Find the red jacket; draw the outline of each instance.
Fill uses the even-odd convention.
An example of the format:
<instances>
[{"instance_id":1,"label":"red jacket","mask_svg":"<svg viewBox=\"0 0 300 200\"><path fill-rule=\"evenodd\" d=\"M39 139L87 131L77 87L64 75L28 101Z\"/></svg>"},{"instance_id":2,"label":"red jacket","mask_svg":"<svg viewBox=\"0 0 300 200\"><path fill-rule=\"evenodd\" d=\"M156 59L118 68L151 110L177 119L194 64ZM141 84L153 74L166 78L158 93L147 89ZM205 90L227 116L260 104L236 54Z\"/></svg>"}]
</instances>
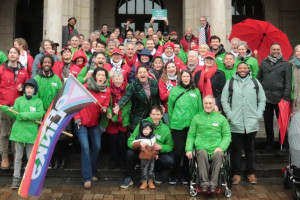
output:
<instances>
[{"instance_id":1,"label":"red jacket","mask_svg":"<svg viewBox=\"0 0 300 200\"><path fill-rule=\"evenodd\" d=\"M97 103L92 103L90 104L79 112L74 116L74 120L81 119L81 125L89 127L93 127L94 126L99 125L101 113L103 113L102 109L100 107ZM88 90L97 100L102 106L108 108L109 106L111 94L110 92L110 88L106 87L106 92L95 92L89 89ZM83 86L87 88L87 84L83 84L85 85Z\"/></svg>"},{"instance_id":2,"label":"red jacket","mask_svg":"<svg viewBox=\"0 0 300 200\"><path fill-rule=\"evenodd\" d=\"M16 98L20 97L23 93L22 90L20 93L18 90L18 86L19 84L24 85L28 78L28 74L26 68L23 66L18 61L18 65L22 67L19 69L18 74L15 82L15 75L12 69L10 69L7 65L8 61L7 61L0 66L0 105L4 105L13 106Z\"/></svg>"},{"instance_id":3,"label":"red jacket","mask_svg":"<svg viewBox=\"0 0 300 200\"><path fill-rule=\"evenodd\" d=\"M80 71L84 66L85 68L86 62L87 64L87 59L86 55L83 51L79 50L81 51L76 51L74 54L72 60L74 64L76 60L77 59L81 57L84 59L83 63L79 66L80 65L76 65L80 68Z\"/></svg>"},{"instance_id":4,"label":"red jacket","mask_svg":"<svg viewBox=\"0 0 300 200\"><path fill-rule=\"evenodd\" d=\"M194 77L197 72L201 70L203 66L200 66L198 63L198 65L194 71L193 70L192 76ZM187 65L185 65L182 70L186 70L187 69Z\"/></svg>"},{"instance_id":5,"label":"red jacket","mask_svg":"<svg viewBox=\"0 0 300 200\"><path fill-rule=\"evenodd\" d=\"M124 60L121 65L121 71L123 75L125 81L128 82L131 70L131 67L128 65L124 63ZM108 63L104 65L104 69L106 69L109 73L113 68L112 64Z\"/></svg>"},{"instance_id":6,"label":"red jacket","mask_svg":"<svg viewBox=\"0 0 300 200\"><path fill-rule=\"evenodd\" d=\"M27 68L28 78L29 80L32 76L32 68L34 60L32 56L28 54L27 55Z\"/></svg>"},{"instance_id":7,"label":"red jacket","mask_svg":"<svg viewBox=\"0 0 300 200\"><path fill-rule=\"evenodd\" d=\"M195 41L198 46L199 42L199 39L193 35L192 36L192 37L189 43L188 41L187 41L185 37L185 36L180 40L180 44L183 46L183 50L186 52L188 51L190 47L190 43L191 41Z\"/></svg>"},{"instance_id":8,"label":"red jacket","mask_svg":"<svg viewBox=\"0 0 300 200\"><path fill-rule=\"evenodd\" d=\"M60 79L62 79L62 71L64 66L64 62L62 61L55 61L55 63L53 67L52 68L53 72L58 76L59 76ZM70 72L76 79L81 70L78 66L72 63L71 64L70 68Z\"/></svg>"},{"instance_id":9,"label":"red jacket","mask_svg":"<svg viewBox=\"0 0 300 200\"><path fill-rule=\"evenodd\" d=\"M174 61L176 64L178 69L181 71L184 69L184 65L181 59L180 59L175 55Z\"/></svg>"},{"instance_id":10,"label":"red jacket","mask_svg":"<svg viewBox=\"0 0 300 200\"><path fill-rule=\"evenodd\" d=\"M163 83L162 79L160 79L158 85L159 83L159 92L160 98L163 103L165 110L166 113L168 113L168 99L170 91L168 91L166 84L167 83ZM177 86L177 82L174 80L172 80L171 83L173 86L173 87Z\"/></svg>"}]
</instances>

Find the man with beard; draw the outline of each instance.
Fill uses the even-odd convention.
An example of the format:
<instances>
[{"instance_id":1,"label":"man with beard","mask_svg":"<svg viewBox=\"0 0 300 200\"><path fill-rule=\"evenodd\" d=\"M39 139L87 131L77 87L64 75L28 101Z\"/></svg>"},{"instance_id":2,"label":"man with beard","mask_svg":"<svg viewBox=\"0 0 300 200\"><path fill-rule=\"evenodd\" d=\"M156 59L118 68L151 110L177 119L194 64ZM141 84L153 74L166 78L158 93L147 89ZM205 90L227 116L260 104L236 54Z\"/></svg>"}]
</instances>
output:
<instances>
[{"instance_id":1,"label":"man with beard","mask_svg":"<svg viewBox=\"0 0 300 200\"><path fill-rule=\"evenodd\" d=\"M68 19L68 24L67 26L63 26L62 31L62 47L64 47L68 45L68 43L73 36L78 35L78 31L75 28L76 21L75 17L72 17Z\"/></svg>"},{"instance_id":2,"label":"man with beard","mask_svg":"<svg viewBox=\"0 0 300 200\"><path fill-rule=\"evenodd\" d=\"M213 35L212 37L211 35L210 42L210 51L214 53L215 55L215 56L216 63L218 67L219 69L222 65L226 52L226 50L224 48L223 44L219 43L221 42L221 39L217 36Z\"/></svg>"}]
</instances>

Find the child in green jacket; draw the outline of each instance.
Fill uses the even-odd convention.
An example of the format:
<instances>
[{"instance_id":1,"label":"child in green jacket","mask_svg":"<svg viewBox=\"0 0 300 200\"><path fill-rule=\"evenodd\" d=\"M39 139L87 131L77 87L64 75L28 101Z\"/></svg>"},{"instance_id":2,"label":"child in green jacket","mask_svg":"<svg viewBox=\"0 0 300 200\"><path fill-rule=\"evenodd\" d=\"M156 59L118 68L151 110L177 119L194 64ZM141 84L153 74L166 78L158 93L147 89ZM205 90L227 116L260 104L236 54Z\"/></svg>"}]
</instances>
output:
<instances>
[{"instance_id":1,"label":"child in green jacket","mask_svg":"<svg viewBox=\"0 0 300 200\"><path fill-rule=\"evenodd\" d=\"M21 173L22 159L25 146L27 158L28 160L38 133L38 124L33 121L37 120L41 120L44 114L44 110L42 101L36 96L38 88L37 83L34 79L28 79L24 85L23 89L24 95L16 99L14 105L13 110L20 114L16 114L10 111L7 106L1 106L1 110L11 117L16 120L12 127L12 131L10 135L10 140L15 141L15 152L14 171L12 184L10 189L17 189L19 186L21 178Z\"/></svg>"}]
</instances>

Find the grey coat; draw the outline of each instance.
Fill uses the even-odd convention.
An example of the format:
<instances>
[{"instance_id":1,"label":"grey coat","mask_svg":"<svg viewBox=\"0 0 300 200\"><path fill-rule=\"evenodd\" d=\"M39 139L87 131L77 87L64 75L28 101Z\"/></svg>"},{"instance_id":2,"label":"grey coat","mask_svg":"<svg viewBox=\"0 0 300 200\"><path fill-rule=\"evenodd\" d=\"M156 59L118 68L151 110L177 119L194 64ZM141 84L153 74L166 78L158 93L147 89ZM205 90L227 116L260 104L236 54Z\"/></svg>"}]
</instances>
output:
<instances>
[{"instance_id":1,"label":"grey coat","mask_svg":"<svg viewBox=\"0 0 300 200\"><path fill-rule=\"evenodd\" d=\"M222 94L221 99L222 106L225 113L230 124L231 132L236 133L244 133L248 133L257 132L259 129L259 121L262 117L265 109L266 99L264 91L261 84L257 81L259 88L258 94L257 96L255 86L252 80L252 76L248 77L248 78L245 82L237 75L235 75L232 90L233 90L232 97L232 107L230 107L229 98L229 79L224 87Z\"/></svg>"},{"instance_id":2,"label":"grey coat","mask_svg":"<svg viewBox=\"0 0 300 200\"><path fill-rule=\"evenodd\" d=\"M67 42L70 41L71 37L75 36L73 35L77 35L79 34L77 30L74 28L71 35L69 32L69 27L67 26L63 26L62 29L62 48L66 46L67 46Z\"/></svg>"}]
</instances>

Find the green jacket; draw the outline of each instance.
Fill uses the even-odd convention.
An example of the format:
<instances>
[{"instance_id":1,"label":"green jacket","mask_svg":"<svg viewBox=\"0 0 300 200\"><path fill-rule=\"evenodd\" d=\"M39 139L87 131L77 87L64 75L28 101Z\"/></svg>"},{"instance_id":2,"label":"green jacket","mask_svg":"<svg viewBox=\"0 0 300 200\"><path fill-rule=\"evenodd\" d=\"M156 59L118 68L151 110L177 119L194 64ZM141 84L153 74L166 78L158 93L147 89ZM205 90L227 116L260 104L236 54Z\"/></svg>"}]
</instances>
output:
<instances>
[{"instance_id":1,"label":"green jacket","mask_svg":"<svg viewBox=\"0 0 300 200\"><path fill-rule=\"evenodd\" d=\"M94 70L94 69L88 66L84 66L86 67L83 67L79 74L78 73L77 80L82 84L87 83L87 81L84 81L84 77L85 77L88 71L88 69L93 70ZM109 87L110 83L110 76L108 72L108 86L106 87Z\"/></svg>"},{"instance_id":2,"label":"green jacket","mask_svg":"<svg viewBox=\"0 0 300 200\"><path fill-rule=\"evenodd\" d=\"M187 52L184 52L182 45L180 45L180 51L178 55L176 56L180 59L181 59L185 66L187 62Z\"/></svg>"},{"instance_id":3,"label":"green jacket","mask_svg":"<svg viewBox=\"0 0 300 200\"><path fill-rule=\"evenodd\" d=\"M38 74L34 78L37 82L39 89L37 95L42 101L44 106L44 109L47 111L54 98L60 90L62 87L62 83L59 77L56 75L55 74L51 77L43 77Z\"/></svg>"},{"instance_id":4,"label":"green jacket","mask_svg":"<svg viewBox=\"0 0 300 200\"><path fill-rule=\"evenodd\" d=\"M229 80L223 88L221 100L223 110L225 113L230 124L231 130L234 133L242 133L240 134L248 133L257 132L259 129L259 120L262 118L264 110L265 110L266 98L264 91L259 81L256 80L259 86L258 95L256 95L256 91L254 83L252 80L251 74L244 82L237 74L234 79L232 90L233 91L232 95L232 99L231 108L229 101Z\"/></svg>"},{"instance_id":5,"label":"green jacket","mask_svg":"<svg viewBox=\"0 0 300 200\"><path fill-rule=\"evenodd\" d=\"M218 66L218 69L224 72L226 77L226 80L230 80L231 79L235 76L237 68L237 67L235 64L232 69L227 69L224 64L224 62L222 65Z\"/></svg>"},{"instance_id":6,"label":"green jacket","mask_svg":"<svg viewBox=\"0 0 300 200\"><path fill-rule=\"evenodd\" d=\"M170 130L167 125L164 124L161 119L159 126L155 126L153 133L155 135L156 139L156 143L160 145L162 148L160 151L160 153L167 153L172 152L174 145L172 137ZM139 123L129 138L127 142L129 148L133 150L132 143L139 134L140 127ZM152 123L153 123L152 119L149 117L144 120L146 120Z\"/></svg>"},{"instance_id":7,"label":"green jacket","mask_svg":"<svg viewBox=\"0 0 300 200\"><path fill-rule=\"evenodd\" d=\"M186 147L185 148L186 152L192 152L194 147L198 150L203 149L207 151L209 155L212 155L215 149L219 147L224 151L226 151L230 144L231 140L231 134L229 125L226 119L223 115L213 111L212 113L208 113L204 112L198 114L194 116L191 123L190 128L187 135Z\"/></svg>"},{"instance_id":8,"label":"green jacket","mask_svg":"<svg viewBox=\"0 0 300 200\"><path fill-rule=\"evenodd\" d=\"M130 118L130 127L133 131L134 130L138 123L142 120L148 117L152 106L156 105L160 105L160 101L159 94L158 85L156 81L152 79L148 78L148 79L150 86L150 91L151 95L149 100L148 100L145 92L142 85L141 84L138 79L131 83L129 87L127 89L125 94L119 102L118 104L120 108L121 110L131 99L132 103Z\"/></svg>"},{"instance_id":9,"label":"green jacket","mask_svg":"<svg viewBox=\"0 0 300 200\"><path fill-rule=\"evenodd\" d=\"M33 121L37 120L41 120L45 112L44 110L42 101L36 95L34 96L29 100L27 99L25 95L22 96L17 98L14 104L13 110L14 110L20 113L18 115L9 111L7 106L2 106L1 108L5 113L11 117L16 120L12 127L12 131L9 139L13 141L16 141L22 143L27 143L34 144L35 141L38 133L38 124Z\"/></svg>"},{"instance_id":10,"label":"green jacket","mask_svg":"<svg viewBox=\"0 0 300 200\"><path fill-rule=\"evenodd\" d=\"M257 59L256 59L252 57L246 57L244 61L243 61L238 58L237 57L234 65L237 69L238 64L242 62L244 62L248 64L249 66L250 71L252 72L252 76L253 78L257 78L257 76L259 69L259 65Z\"/></svg>"},{"instance_id":11,"label":"green jacket","mask_svg":"<svg viewBox=\"0 0 300 200\"><path fill-rule=\"evenodd\" d=\"M196 88L188 91L184 94L177 100L175 105L174 105L176 98L186 90L182 86L178 85L178 86L172 88L169 95L168 102L169 127L172 129L178 130L182 130L187 127L189 127L193 117L198 113L203 111L202 102L200 91Z\"/></svg>"},{"instance_id":12,"label":"green jacket","mask_svg":"<svg viewBox=\"0 0 300 200\"><path fill-rule=\"evenodd\" d=\"M2 51L0 51L0 65L1 65L6 61L7 61L8 58L7 58L6 54Z\"/></svg>"}]
</instances>

